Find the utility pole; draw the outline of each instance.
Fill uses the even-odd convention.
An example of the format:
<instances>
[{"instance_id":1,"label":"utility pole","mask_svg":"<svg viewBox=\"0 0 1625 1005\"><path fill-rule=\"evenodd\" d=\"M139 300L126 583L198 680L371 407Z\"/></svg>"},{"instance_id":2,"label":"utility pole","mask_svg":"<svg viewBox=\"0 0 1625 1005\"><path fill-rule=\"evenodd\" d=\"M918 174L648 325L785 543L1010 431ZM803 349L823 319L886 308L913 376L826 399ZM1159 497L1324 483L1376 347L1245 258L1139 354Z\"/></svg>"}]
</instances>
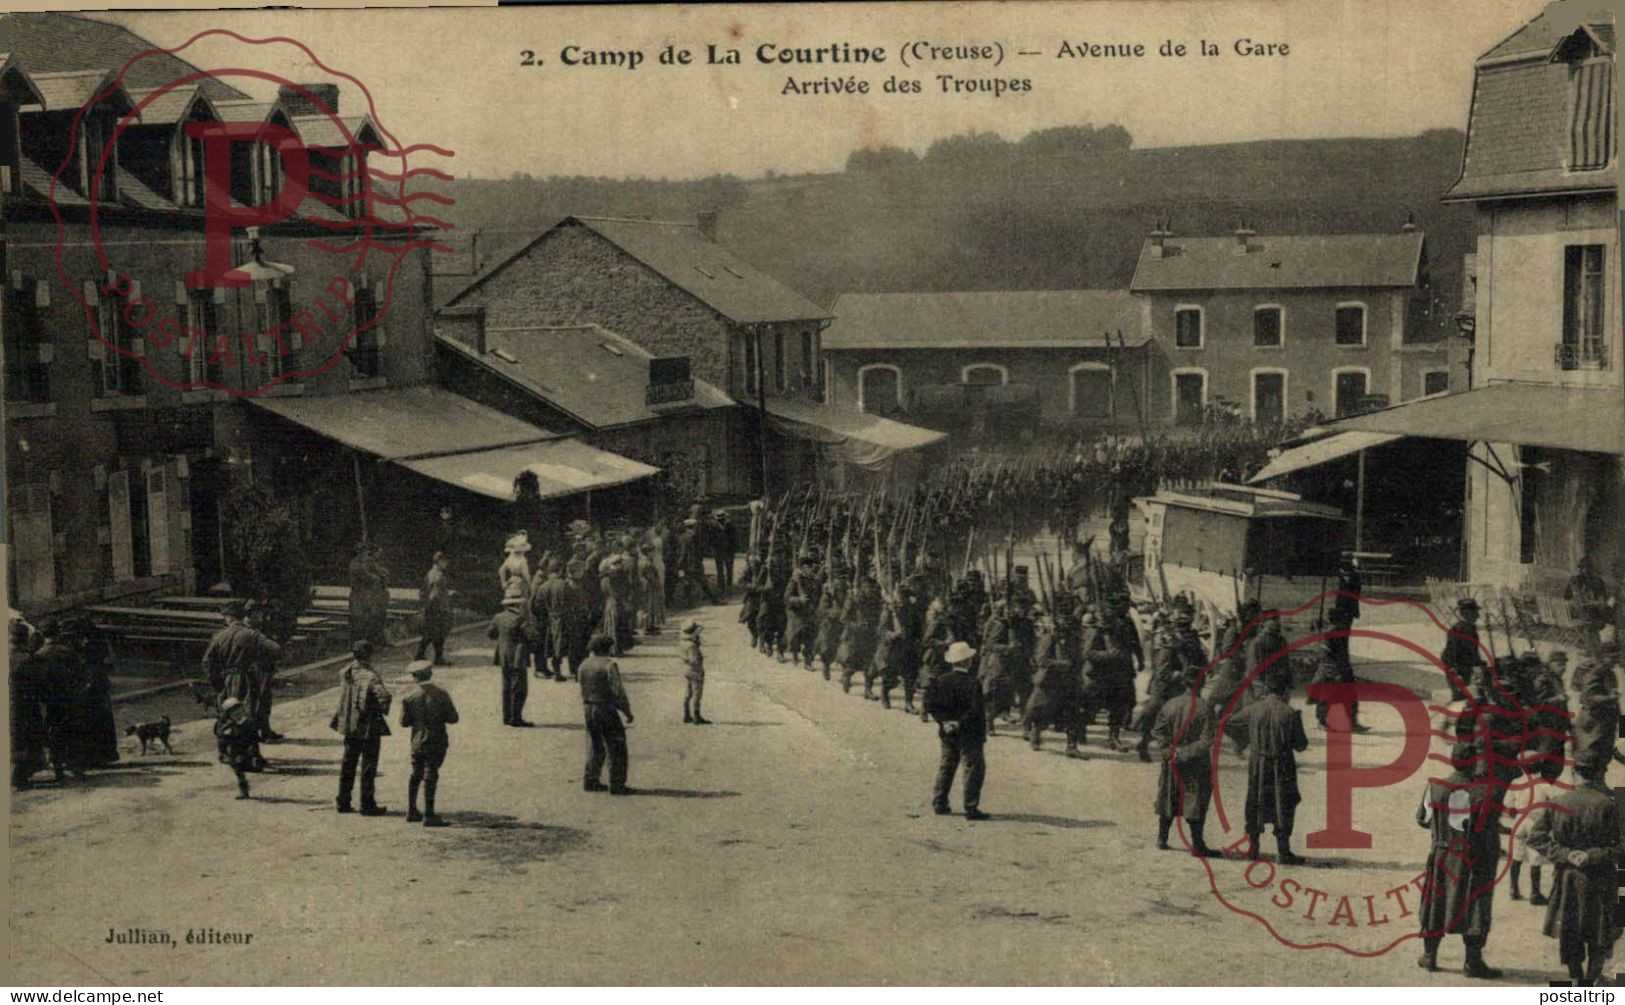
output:
<instances>
[{"instance_id":1,"label":"utility pole","mask_svg":"<svg viewBox=\"0 0 1625 1005\"><path fill-rule=\"evenodd\" d=\"M747 333L747 338L753 338L755 347L754 374L757 394L758 458L762 498L769 498L770 492L767 445L767 416L765 391L764 344L763 336L765 324L753 325L754 331Z\"/></svg>"}]
</instances>

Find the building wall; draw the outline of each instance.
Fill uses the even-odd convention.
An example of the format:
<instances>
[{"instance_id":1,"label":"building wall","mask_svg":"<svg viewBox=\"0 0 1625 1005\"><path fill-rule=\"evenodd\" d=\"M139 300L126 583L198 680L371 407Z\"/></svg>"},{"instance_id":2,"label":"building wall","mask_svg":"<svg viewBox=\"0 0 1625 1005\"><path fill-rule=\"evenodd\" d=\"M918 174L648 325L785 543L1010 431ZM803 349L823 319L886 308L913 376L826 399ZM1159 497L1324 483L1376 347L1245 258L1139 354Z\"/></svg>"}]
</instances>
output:
<instances>
[{"instance_id":1,"label":"building wall","mask_svg":"<svg viewBox=\"0 0 1625 1005\"><path fill-rule=\"evenodd\" d=\"M1620 386L1625 383L1621 337L1621 275L1617 201L1613 196L1546 200L1524 200L1480 205L1478 217L1475 384L1512 380L1584 386ZM1553 359L1563 331L1565 246L1603 244L1606 293L1605 321L1609 366L1599 370L1562 370Z\"/></svg>"},{"instance_id":2,"label":"building wall","mask_svg":"<svg viewBox=\"0 0 1625 1005\"><path fill-rule=\"evenodd\" d=\"M855 410L860 408L859 383L861 369L875 365L895 366L900 372L900 384L905 403L912 389L924 386L960 383L964 368L977 365L1004 366L1009 384L1030 384L1037 387L1042 422L1060 424L1074 422L1071 409L1071 370L1080 364L1106 365L1115 372L1114 421L1118 424L1136 424L1136 393L1143 405L1145 395L1143 349L1109 351L1096 347L1061 349L1015 349L985 348L944 350L922 349L890 350L868 349L827 350L825 355L830 364L830 394L825 400L834 406ZM1076 420L1100 424L1098 419Z\"/></svg>"},{"instance_id":3,"label":"building wall","mask_svg":"<svg viewBox=\"0 0 1625 1005\"><path fill-rule=\"evenodd\" d=\"M247 407L222 390L182 390L187 365L180 352L189 340L162 333L184 323L183 274L202 265L202 221L196 214L102 214L100 242L114 271L139 286L131 344L163 379L156 378L139 365L125 394L97 395L96 377L106 353L83 303L58 278L54 256L57 227L45 206L7 200L7 274L0 278L7 325L32 318L23 353L43 362L47 399L37 402L8 401L6 418L8 513L40 498L29 493L42 486L48 497L57 571L53 596L25 598L20 606L31 613L170 586L196 589L194 550L218 551L218 544L193 539L192 484L200 468L248 455L254 447L215 413ZM341 359L330 371L270 393L347 394L352 389L424 383L433 374L425 319L428 304L424 252L403 257L394 275L391 305L382 320L381 379L352 382L349 363ZM372 254L361 272L345 272L350 262L308 247L305 236L264 233L269 259L294 265L296 273L286 282L292 312L310 311L331 340L341 334L314 304L335 275L376 283L381 306L392 255ZM121 522L110 497L125 471L137 496L148 486L164 485L164 516L138 521L161 535L155 554L166 559L154 575L114 566ZM231 359L221 356L222 384L257 389L267 379L265 368L244 351L244 335L265 328L255 289L211 292L220 332L230 335ZM69 218L61 252L61 270L93 310L107 297L108 277L83 218ZM317 342L303 352L311 360L332 354L337 341ZM18 595L17 561L10 563L14 598ZM262 354L274 344L251 339Z\"/></svg>"},{"instance_id":4,"label":"building wall","mask_svg":"<svg viewBox=\"0 0 1625 1005\"><path fill-rule=\"evenodd\" d=\"M657 356L690 356L693 372L736 397L752 395L745 365L746 331L597 234L583 227L565 226L548 233L515 260L455 304L459 307L484 306L489 329L594 322L625 336ZM803 380L795 358L799 353L799 338L804 332L814 337L814 361L818 359L817 323L770 325L762 335L768 395L777 394L773 332L784 331L789 359L787 393L811 393L816 373Z\"/></svg>"},{"instance_id":5,"label":"building wall","mask_svg":"<svg viewBox=\"0 0 1625 1005\"><path fill-rule=\"evenodd\" d=\"M1332 289L1306 291L1217 291L1146 295L1154 348L1150 369L1150 414L1157 422L1171 422L1173 374L1181 370L1201 370L1207 374L1207 401L1212 405L1224 400L1234 403L1245 418L1252 415L1252 379L1255 372L1275 370L1286 371L1285 411L1289 418L1315 410L1330 416L1335 408L1335 373L1348 368L1368 371L1368 394L1388 396L1390 404L1422 396L1425 371L1449 368L1446 346L1405 341L1413 320L1413 291L1384 289ZM1363 346L1340 346L1335 343L1336 307L1356 303L1365 305L1366 333ZM1277 305L1285 311L1281 347L1254 346L1254 309ZM1200 307L1203 314L1203 340L1200 348L1175 347L1175 311L1188 306Z\"/></svg>"}]
</instances>

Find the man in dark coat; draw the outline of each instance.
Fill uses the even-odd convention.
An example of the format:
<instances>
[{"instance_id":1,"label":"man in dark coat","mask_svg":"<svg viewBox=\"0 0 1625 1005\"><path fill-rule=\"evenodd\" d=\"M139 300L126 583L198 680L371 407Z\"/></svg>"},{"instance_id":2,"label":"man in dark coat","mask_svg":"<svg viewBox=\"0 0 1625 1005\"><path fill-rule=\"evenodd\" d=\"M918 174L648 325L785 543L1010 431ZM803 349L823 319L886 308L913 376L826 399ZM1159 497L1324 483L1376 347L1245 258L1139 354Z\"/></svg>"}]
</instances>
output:
<instances>
[{"instance_id":1,"label":"man in dark coat","mask_svg":"<svg viewBox=\"0 0 1625 1005\"><path fill-rule=\"evenodd\" d=\"M952 642L956 641L949 608L939 599L933 599L927 608L920 646L920 665L918 686L922 694L926 693L937 676L948 671L945 655ZM922 699L919 713L922 721L929 721L929 714Z\"/></svg>"},{"instance_id":2,"label":"man in dark coat","mask_svg":"<svg viewBox=\"0 0 1625 1005\"><path fill-rule=\"evenodd\" d=\"M586 599L579 585L581 563L573 561L569 564L570 578L560 575L560 563L554 558L546 567L546 578L533 592L533 610L536 624L545 624L547 633L545 651L549 665L548 674L561 684L566 678L566 667L571 676L576 676L580 661L584 658L583 647L585 624L587 618Z\"/></svg>"},{"instance_id":3,"label":"man in dark coat","mask_svg":"<svg viewBox=\"0 0 1625 1005\"><path fill-rule=\"evenodd\" d=\"M842 634L835 661L841 666L841 685L844 692L849 692L853 675L861 671L864 675L865 695L870 696L874 677L872 668L884 603L879 587L871 573L865 572L859 576L856 586L851 590L842 613Z\"/></svg>"},{"instance_id":4,"label":"man in dark coat","mask_svg":"<svg viewBox=\"0 0 1625 1005\"><path fill-rule=\"evenodd\" d=\"M609 635L597 634L590 641L590 656L581 666L580 681L589 751L584 773L583 789L590 792L605 791L601 776L607 754L609 762L609 792L614 796L633 792L627 785L629 758L624 726L620 717L624 714L626 724L632 724L634 717L619 672L618 665L610 654L614 644Z\"/></svg>"},{"instance_id":5,"label":"man in dark coat","mask_svg":"<svg viewBox=\"0 0 1625 1005\"><path fill-rule=\"evenodd\" d=\"M384 816L387 810L375 801L375 782L382 736L391 735L387 720L393 696L370 664L373 645L364 639L352 644L353 660L340 673L338 706L329 726L343 737L344 748L336 804L339 813L354 812L351 799L359 764L361 814L367 816Z\"/></svg>"},{"instance_id":6,"label":"man in dark coat","mask_svg":"<svg viewBox=\"0 0 1625 1005\"><path fill-rule=\"evenodd\" d=\"M524 596L510 596L503 599L503 609L494 616L488 628L488 637L496 641L495 657L501 672L502 722L510 727L528 727L533 724L523 718L523 708L528 695L528 685L525 662L530 642L530 631L523 609L526 602Z\"/></svg>"},{"instance_id":7,"label":"man in dark coat","mask_svg":"<svg viewBox=\"0 0 1625 1005\"><path fill-rule=\"evenodd\" d=\"M1430 830L1432 840L1425 867L1418 914L1424 949L1417 965L1436 972L1438 947L1446 934L1459 934L1463 939L1466 956L1463 972L1467 977L1498 979L1502 972L1485 964L1482 953L1491 927L1494 893L1500 850L1498 796L1479 780L1483 773L1482 747L1477 742L1456 742L1450 755L1457 766L1446 778L1428 781L1416 813L1417 824ZM1610 877L1610 902L1615 891Z\"/></svg>"},{"instance_id":8,"label":"man in dark coat","mask_svg":"<svg viewBox=\"0 0 1625 1005\"><path fill-rule=\"evenodd\" d=\"M983 693L983 704L987 719L986 730L989 736L996 732L995 719L1008 708L1012 699L1010 666L1016 661L1017 641L1008 615L1006 602L1001 598L993 602L991 615L984 626L981 640L979 678Z\"/></svg>"},{"instance_id":9,"label":"man in dark coat","mask_svg":"<svg viewBox=\"0 0 1625 1005\"><path fill-rule=\"evenodd\" d=\"M949 796L955 775L961 762L965 769L963 795L964 814L969 821L986 820L989 816L980 809L980 795L985 776L984 746L987 734L982 688L972 674L972 664L977 651L964 642L955 642L945 654L952 672L939 675L924 699L928 710L939 726L940 758L932 796L933 811L939 815L950 814Z\"/></svg>"},{"instance_id":10,"label":"man in dark coat","mask_svg":"<svg viewBox=\"0 0 1625 1005\"><path fill-rule=\"evenodd\" d=\"M1108 733L1107 747L1115 751L1122 750L1121 731L1135 706L1134 665L1129 655L1121 649L1115 636L1109 631L1104 629L1093 634L1087 641L1084 656L1084 685L1079 735L1080 743L1086 738L1087 729L1101 712L1106 713Z\"/></svg>"},{"instance_id":11,"label":"man in dark coat","mask_svg":"<svg viewBox=\"0 0 1625 1005\"><path fill-rule=\"evenodd\" d=\"M1559 953L1571 979L1597 981L1620 933L1615 908L1618 891L1618 866L1625 861L1625 824L1612 791L1603 780L1611 758L1592 750L1576 759L1577 787L1559 795L1535 817L1528 844L1555 865L1556 874L1542 933L1559 941Z\"/></svg>"},{"instance_id":12,"label":"man in dark coat","mask_svg":"<svg viewBox=\"0 0 1625 1005\"><path fill-rule=\"evenodd\" d=\"M1140 737L1137 752L1141 761L1149 763L1151 759L1149 748L1158 714L1168 700L1180 694L1188 694L1192 685L1194 671L1187 665L1177 638L1171 630L1165 629L1158 637L1160 641L1153 644L1153 667L1146 698L1138 708Z\"/></svg>"},{"instance_id":13,"label":"man in dark coat","mask_svg":"<svg viewBox=\"0 0 1625 1005\"><path fill-rule=\"evenodd\" d=\"M35 634L25 622L18 618L11 622L10 724L11 732L12 784L17 790L30 788L32 776L46 765L47 731L45 707L50 688L48 663L34 659L31 636Z\"/></svg>"},{"instance_id":14,"label":"man in dark coat","mask_svg":"<svg viewBox=\"0 0 1625 1005\"><path fill-rule=\"evenodd\" d=\"M442 665L448 663L444 655L445 642L453 623L452 599L455 595L449 575L449 555L445 552L435 552L433 563L420 588L422 636L414 658L423 659L431 645L434 650L434 665Z\"/></svg>"},{"instance_id":15,"label":"man in dark coat","mask_svg":"<svg viewBox=\"0 0 1625 1005\"><path fill-rule=\"evenodd\" d=\"M1043 731L1051 727L1061 729L1065 736L1067 757L1083 757L1078 748L1081 735L1082 672L1084 629L1078 618L1068 610L1054 615L1054 626L1039 642L1032 690L1024 709L1023 730L1033 750L1041 749Z\"/></svg>"},{"instance_id":16,"label":"man in dark coat","mask_svg":"<svg viewBox=\"0 0 1625 1005\"><path fill-rule=\"evenodd\" d=\"M734 584L733 573L735 556L737 549L737 535L732 521L726 510L719 509L714 512L709 530L710 544L718 580L717 589L721 595L726 596L731 592Z\"/></svg>"},{"instance_id":17,"label":"man in dark coat","mask_svg":"<svg viewBox=\"0 0 1625 1005\"><path fill-rule=\"evenodd\" d=\"M813 648L815 658L821 663L823 679L831 680L831 668L836 659L843 633L842 612L845 606L848 592L846 575L840 570L836 570L820 595L817 614L817 627Z\"/></svg>"},{"instance_id":18,"label":"man in dark coat","mask_svg":"<svg viewBox=\"0 0 1625 1005\"><path fill-rule=\"evenodd\" d=\"M1447 677L1451 692L1452 701L1461 701L1468 687L1485 661L1479 645L1479 634L1476 626L1479 610L1477 601L1469 597L1457 601L1458 617L1451 627L1440 660L1449 672Z\"/></svg>"},{"instance_id":19,"label":"man in dark coat","mask_svg":"<svg viewBox=\"0 0 1625 1005\"><path fill-rule=\"evenodd\" d=\"M784 592L784 606L787 614L785 647L791 662L802 661L808 670L812 669L817 626L817 609L821 593L821 586L816 575L817 558L810 554L803 554Z\"/></svg>"},{"instance_id":20,"label":"man in dark coat","mask_svg":"<svg viewBox=\"0 0 1625 1005\"><path fill-rule=\"evenodd\" d=\"M718 598L705 573L704 562L708 544L706 531L698 515L691 515L684 523L678 535L678 567L684 580L702 593L709 604L718 604ZM683 598L685 602L692 602L691 594Z\"/></svg>"},{"instance_id":21,"label":"man in dark coat","mask_svg":"<svg viewBox=\"0 0 1625 1005\"><path fill-rule=\"evenodd\" d=\"M442 827L450 825L435 812L439 773L450 746L446 726L459 722L459 714L449 694L431 681L433 666L427 659L412 662L408 669L415 683L402 697L400 725L410 731L411 770L409 780L408 822L422 821L425 827ZM420 785L424 796L424 812L420 814L418 808Z\"/></svg>"},{"instance_id":22,"label":"man in dark coat","mask_svg":"<svg viewBox=\"0 0 1625 1005\"><path fill-rule=\"evenodd\" d=\"M275 662L281 651L280 647L265 634L245 623L248 605L233 601L225 609L226 625L212 637L202 657L202 669L216 695L217 707L228 698L237 698L245 707L245 713L259 734L269 730L269 713L261 714L260 706L269 690L267 678L274 673ZM260 768L264 766L256 747L254 758Z\"/></svg>"},{"instance_id":23,"label":"man in dark coat","mask_svg":"<svg viewBox=\"0 0 1625 1005\"><path fill-rule=\"evenodd\" d=\"M1290 680L1272 676L1267 694L1231 719L1231 730L1248 755L1248 785L1245 806L1245 826L1249 841L1248 856L1258 858L1258 839L1265 824L1273 824L1277 843L1279 864L1300 864L1304 860L1292 852L1290 846L1296 808L1301 800L1297 777L1296 754L1307 750L1308 740L1303 727L1301 712L1289 705Z\"/></svg>"},{"instance_id":24,"label":"man in dark coat","mask_svg":"<svg viewBox=\"0 0 1625 1005\"><path fill-rule=\"evenodd\" d=\"M259 660L255 675L257 694L253 709L258 740L277 744L286 738L273 729L270 722L276 682L276 663L281 654L281 646L270 638L266 631L268 615L267 607L251 600L244 605L244 624L258 636L256 646L259 652Z\"/></svg>"},{"instance_id":25,"label":"man in dark coat","mask_svg":"<svg viewBox=\"0 0 1625 1005\"><path fill-rule=\"evenodd\" d=\"M1189 830L1192 852L1199 857L1218 855L1205 844L1204 825L1212 794L1212 754L1217 720L1211 703L1188 692L1170 698L1159 708L1153 730L1154 738L1164 753L1159 773L1158 788L1154 808L1159 820L1157 848L1166 851L1174 819L1182 815Z\"/></svg>"}]
</instances>

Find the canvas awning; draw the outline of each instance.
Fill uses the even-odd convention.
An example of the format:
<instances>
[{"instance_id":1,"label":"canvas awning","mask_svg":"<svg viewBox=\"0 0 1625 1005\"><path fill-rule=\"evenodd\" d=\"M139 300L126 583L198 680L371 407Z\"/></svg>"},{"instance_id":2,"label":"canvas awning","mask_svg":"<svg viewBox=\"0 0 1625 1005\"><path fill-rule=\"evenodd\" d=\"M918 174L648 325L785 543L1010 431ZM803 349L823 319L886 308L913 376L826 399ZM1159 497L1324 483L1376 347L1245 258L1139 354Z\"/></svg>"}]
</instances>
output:
<instances>
[{"instance_id":1,"label":"canvas awning","mask_svg":"<svg viewBox=\"0 0 1625 1005\"><path fill-rule=\"evenodd\" d=\"M1249 483L1256 484L1282 475L1327 463L1372 447L1384 445L1403 438L1402 434L1354 431L1332 434L1313 441L1284 449L1249 479Z\"/></svg>"},{"instance_id":2,"label":"canvas awning","mask_svg":"<svg viewBox=\"0 0 1625 1005\"><path fill-rule=\"evenodd\" d=\"M1563 387L1554 385L1508 382L1462 392L1421 399L1330 423L1329 428L1335 432L1383 433L1471 442L1497 442L1568 450L1625 455L1625 397L1618 388Z\"/></svg>"},{"instance_id":3,"label":"canvas awning","mask_svg":"<svg viewBox=\"0 0 1625 1005\"><path fill-rule=\"evenodd\" d=\"M885 469L896 454L938 443L947 437L945 433L867 414L796 399L767 399L766 408L771 426L783 434L812 441L837 451L846 462L863 469L872 471Z\"/></svg>"},{"instance_id":4,"label":"canvas awning","mask_svg":"<svg viewBox=\"0 0 1625 1005\"><path fill-rule=\"evenodd\" d=\"M494 499L513 499L515 479L522 470L536 474L542 499L556 498L633 482L660 473L657 468L572 440L562 439L523 446L401 461L401 465L417 473Z\"/></svg>"}]
</instances>

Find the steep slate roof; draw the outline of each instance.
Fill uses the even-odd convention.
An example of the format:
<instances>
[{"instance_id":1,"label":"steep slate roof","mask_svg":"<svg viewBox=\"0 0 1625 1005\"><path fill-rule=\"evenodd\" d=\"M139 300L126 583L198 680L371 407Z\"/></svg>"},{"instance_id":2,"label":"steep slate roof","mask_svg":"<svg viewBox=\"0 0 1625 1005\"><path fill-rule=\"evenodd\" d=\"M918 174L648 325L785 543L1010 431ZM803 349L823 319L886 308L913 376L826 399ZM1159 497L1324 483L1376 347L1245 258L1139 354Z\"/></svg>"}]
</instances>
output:
<instances>
[{"instance_id":1,"label":"steep slate roof","mask_svg":"<svg viewBox=\"0 0 1625 1005\"><path fill-rule=\"evenodd\" d=\"M43 110L52 112L76 110L98 94L105 94L104 100L118 99L133 105L128 90L115 83L115 75L110 71L101 69L79 71L35 72L30 77L43 99Z\"/></svg>"},{"instance_id":2,"label":"steep slate roof","mask_svg":"<svg viewBox=\"0 0 1625 1005\"><path fill-rule=\"evenodd\" d=\"M117 24L70 14L51 12L0 13L0 40L30 74L93 69L120 71L133 59L160 47ZM159 54L141 57L122 78L127 89L152 89L199 70L177 55ZM246 99L248 95L217 79L207 78L200 82L212 100Z\"/></svg>"},{"instance_id":3,"label":"steep slate roof","mask_svg":"<svg viewBox=\"0 0 1625 1005\"><path fill-rule=\"evenodd\" d=\"M940 349L985 347L1078 348L1106 348L1103 332L1122 333L1129 346L1143 345L1149 338L1142 330L1140 302L1126 290L1057 290L926 293L842 294L833 307L835 319L822 335L824 349Z\"/></svg>"},{"instance_id":4,"label":"steep slate roof","mask_svg":"<svg viewBox=\"0 0 1625 1005\"><path fill-rule=\"evenodd\" d=\"M1239 252L1237 237L1169 238L1165 244L1176 253L1157 258L1149 239L1143 248L1129 289L1135 292L1187 290L1322 288L1349 287L1408 287L1418 283L1425 235L1418 231L1393 233L1285 236L1266 235L1249 238L1250 252Z\"/></svg>"},{"instance_id":5,"label":"steep slate roof","mask_svg":"<svg viewBox=\"0 0 1625 1005\"><path fill-rule=\"evenodd\" d=\"M649 407L644 401L652 355L629 339L595 324L540 326L519 331L486 332L486 353L482 355L461 341L442 336L439 343L508 380L592 428L601 429L658 419L675 412L697 407L707 409L729 407L735 402L712 384L695 377L693 400L668 406Z\"/></svg>"},{"instance_id":6,"label":"steep slate roof","mask_svg":"<svg viewBox=\"0 0 1625 1005\"><path fill-rule=\"evenodd\" d=\"M1571 100L1574 87L1568 63L1554 59L1563 43L1581 31L1607 52L1614 50L1613 14L1590 0L1557 0L1512 36L1490 50L1477 63L1468 132L1460 178L1446 195L1446 200L1611 190L1617 186L1617 154L1604 169L1569 170L1575 115Z\"/></svg>"},{"instance_id":7,"label":"steep slate roof","mask_svg":"<svg viewBox=\"0 0 1625 1005\"><path fill-rule=\"evenodd\" d=\"M829 318L830 313L705 237L695 223L570 216L500 260L453 294L445 305L451 305L520 258L546 236L563 227L579 226L592 231L728 319L741 324Z\"/></svg>"},{"instance_id":8,"label":"steep slate roof","mask_svg":"<svg viewBox=\"0 0 1625 1005\"><path fill-rule=\"evenodd\" d=\"M22 103L38 103L43 101L43 97L33 84L27 72L10 52L0 52L0 93L6 93Z\"/></svg>"},{"instance_id":9,"label":"steep slate roof","mask_svg":"<svg viewBox=\"0 0 1625 1005\"><path fill-rule=\"evenodd\" d=\"M140 111L140 125L172 124L179 122L189 114L195 102L201 101L206 109L215 114L212 104L198 85L187 85L167 90L157 96ZM159 89L155 88L130 92L131 99L138 105Z\"/></svg>"}]
</instances>

